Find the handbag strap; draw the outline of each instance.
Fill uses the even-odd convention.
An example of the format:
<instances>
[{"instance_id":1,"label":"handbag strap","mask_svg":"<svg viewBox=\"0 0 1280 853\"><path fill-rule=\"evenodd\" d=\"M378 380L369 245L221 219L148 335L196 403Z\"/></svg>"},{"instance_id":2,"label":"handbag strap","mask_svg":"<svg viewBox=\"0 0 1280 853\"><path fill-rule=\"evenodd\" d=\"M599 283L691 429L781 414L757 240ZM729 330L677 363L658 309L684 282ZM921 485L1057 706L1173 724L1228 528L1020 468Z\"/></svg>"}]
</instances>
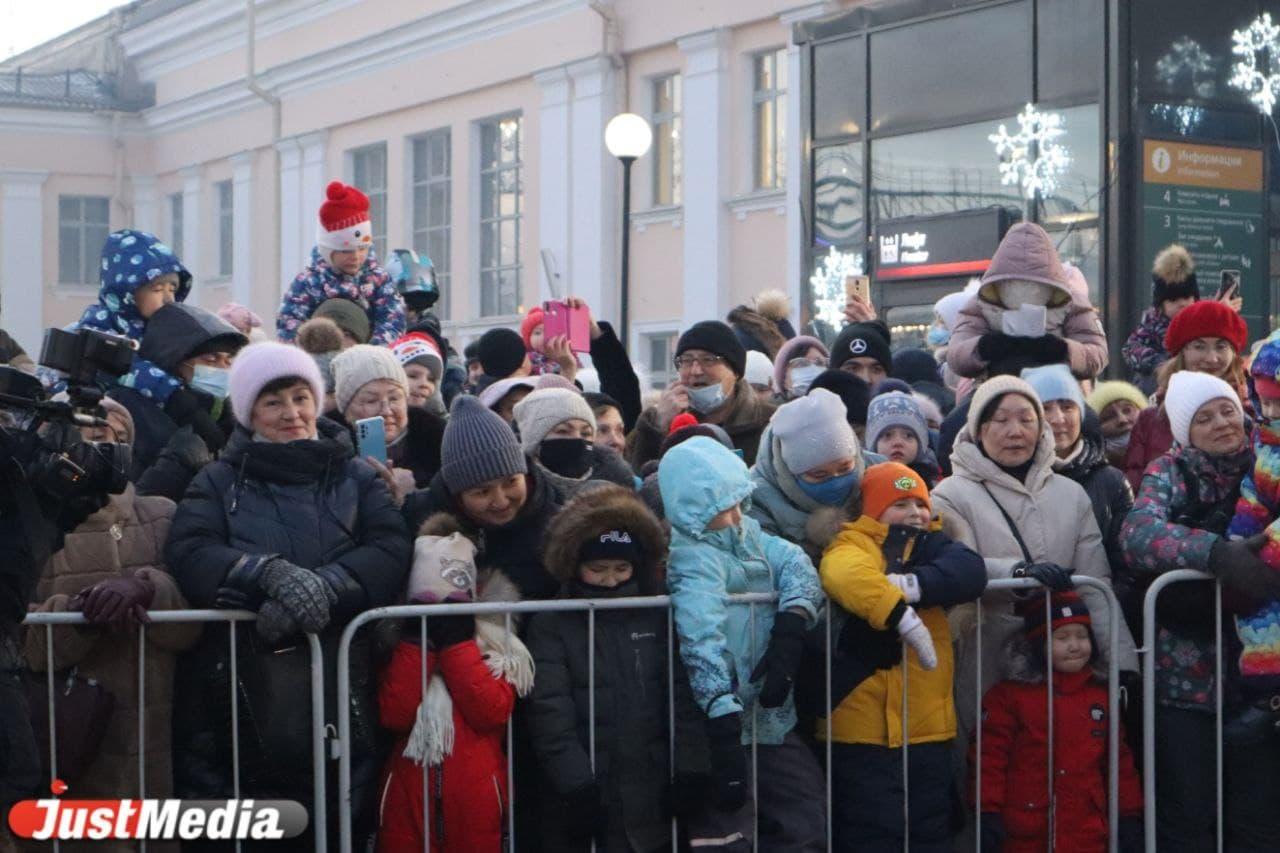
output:
<instances>
[{"instance_id":1,"label":"handbag strap","mask_svg":"<svg viewBox=\"0 0 1280 853\"><path fill-rule=\"evenodd\" d=\"M1000 502L991 491L984 481L981 485L1004 518L1013 536L1021 550L1025 561L1029 564L1035 562L1016 524Z\"/></svg>"}]
</instances>

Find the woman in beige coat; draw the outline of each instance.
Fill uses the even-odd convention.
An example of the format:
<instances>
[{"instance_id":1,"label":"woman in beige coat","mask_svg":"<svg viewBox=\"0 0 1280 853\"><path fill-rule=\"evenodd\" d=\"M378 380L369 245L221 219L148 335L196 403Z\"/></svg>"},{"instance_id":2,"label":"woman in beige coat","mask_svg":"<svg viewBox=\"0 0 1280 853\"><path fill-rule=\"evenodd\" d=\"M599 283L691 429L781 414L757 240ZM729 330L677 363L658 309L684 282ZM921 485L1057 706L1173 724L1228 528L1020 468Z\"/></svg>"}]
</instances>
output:
<instances>
[{"instance_id":1,"label":"woman in beige coat","mask_svg":"<svg viewBox=\"0 0 1280 853\"><path fill-rule=\"evenodd\" d=\"M933 491L933 508L947 523L952 536L984 556L989 580L1021 576L1032 577L1050 586L1065 586L1071 574L1111 579L1107 557L1088 495L1076 482L1053 472L1054 441L1040 402L1031 386L1016 377L1000 376L985 381L974 394L967 423L958 436L952 457L953 474ZM956 639L956 702L962 735L972 735L975 723L977 653L975 609L967 605L952 610L953 635ZM1023 624L1013 611L1014 593L990 590L983 598L982 645L982 693L1001 678L1004 641ZM1102 652L1115 655L1121 670L1138 670L1133 638L1122 620L1114 650L1107 627L1110 619L1105 594L1086 586L1080 592L1092 615ZM1029 562L1012 529L1010 520L1016 526L1030 558Z\"/></svg>"}]
</instances>

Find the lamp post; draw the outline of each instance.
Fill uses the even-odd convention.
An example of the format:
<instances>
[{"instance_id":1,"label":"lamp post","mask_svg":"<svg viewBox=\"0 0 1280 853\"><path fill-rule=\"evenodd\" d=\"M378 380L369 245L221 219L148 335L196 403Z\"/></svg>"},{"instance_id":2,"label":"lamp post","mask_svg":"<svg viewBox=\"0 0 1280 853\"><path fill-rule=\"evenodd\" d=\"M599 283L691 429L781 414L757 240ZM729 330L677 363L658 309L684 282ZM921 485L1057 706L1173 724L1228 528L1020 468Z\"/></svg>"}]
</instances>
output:
<instances>
[{"instance_id":1,"label":"lamp post","mask_svg":"<svg viewBox=\"0 0 1280 853\"><path fill-rule=\"evenodd\" d=\"M631 167L635 160L647 153L652 143L652 130L645 119L633 113L622 113L612 118L605 128L605 144L610 153L622 162L623 170L622 225L620 283L620 338L626 348L629 340L629 256Z\"/></svg>"}]
</instances>

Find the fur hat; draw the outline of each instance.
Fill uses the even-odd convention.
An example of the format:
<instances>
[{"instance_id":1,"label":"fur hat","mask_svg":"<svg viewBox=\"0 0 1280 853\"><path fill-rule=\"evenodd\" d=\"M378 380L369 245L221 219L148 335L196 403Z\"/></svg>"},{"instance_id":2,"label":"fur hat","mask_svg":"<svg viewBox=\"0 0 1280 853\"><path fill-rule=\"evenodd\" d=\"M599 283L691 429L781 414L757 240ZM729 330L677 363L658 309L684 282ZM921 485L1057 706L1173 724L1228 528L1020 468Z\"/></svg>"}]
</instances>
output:
<instances>
[{"instance_id":1,"label":"fur hat","mask_svg":"<svg viewBox=\"0 0 1280 853\"><path fill-rule=\"evenodd\" d=\"M323 378L327 394L334 391L334 382L332 368L332 360L343 349L342 331L330 317L313 317L301 325L297 331L296 344L312 356Z\"/></svg>"},{"instance_id":2,"label":"fur hat","mask_svg":"<svg viewBox=\"0 0 1280 853\"><path fill-rule=\"evenodd\" d=\"M1171 357L1178 355L1189 342L1198 338L1221 338L1228 341L1238 354L1244 353L1248 345L1248 328L1240 314L1227 305L1217 300L1202 300L1180 311L1171 321L1165 336L1165 349Z\"/></svg>"},{"instance_id":3,"label":"fur hat","mask_svg":"<svg viewBox=\"0 0 1280 853\"><path fill-rule=\"evenodd\" d=\"M260 342L243 347L233 362L229 377L229 397L236 420L246 429L252 430L250 420L253 407L262 389L276 380L288 377L297 377L309 385L315 398L317 411L322 407L325 395L324 381L313 359L304 351L293 345L275 342Z\"/></svg>"},{"instance_id":4,"label":"fur hat","mask_svg":"<svg viewBox=\"0 0 1280 853\"><path fill-rule=\"evenodd\" d=\"M666 541L660 522L633 491L614 484L602 484L570 501L557 513L543 538L545 567L552 576L563 583L574 580L585 546L614 530L626 530L639 557L633 564L634 575L639 581L642 594L656 594L660 593L659 568L666 555Z\"/></svg>"},{"instance_id":5,"label":"fur hat","mask_svg":"<svg viewBox=\"0 0 1280 853\"><path fill-rule=\"evenodd\" d=\"M1231 401L1243 419L1243 409L1237 392L1230 384L1209 374L1183 370L1175 373L1170 379L1164 401L1164 407L1169 420L1174 440L1184 447L1190 446L1189 430L1192 419L1201 407L1212 400L1223 398Z\"/></svg>"},{"instance_id":6,"label":"fur hat","mask_svg":"<svg viewBox=\"0 0 1280 853\"><path fill-rule=\"evenodd\" d=\"M1159 309L1164 302L1185 298L1189 296L1198 301L1201 297L1195 273L1195 263L1189 252L1180 244L1172 244L1159 251L1154 260L1152 270L1153 294L1153 307Z\"/></svg>"}]
</instances>

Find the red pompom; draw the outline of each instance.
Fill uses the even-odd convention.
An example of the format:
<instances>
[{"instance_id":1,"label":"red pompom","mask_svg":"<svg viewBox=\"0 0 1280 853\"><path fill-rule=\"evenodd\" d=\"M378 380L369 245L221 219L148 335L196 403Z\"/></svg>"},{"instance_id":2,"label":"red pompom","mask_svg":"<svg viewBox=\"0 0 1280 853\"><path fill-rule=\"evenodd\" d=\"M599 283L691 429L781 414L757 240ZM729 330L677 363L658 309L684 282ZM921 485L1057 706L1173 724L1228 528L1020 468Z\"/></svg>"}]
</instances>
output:
<instances>
[{"instance_id":1,"label":"red pompom","mask_svg":"<svg viewBox=\"0 0 1280 853\"><path fill-rule=\"evenodd\" d=\"M673 419L670 425L668 435L673 434L679 430L693 426L697 426L699 422L694 415L686 412L678 415Z\"/></svg>"}]
</instances>

